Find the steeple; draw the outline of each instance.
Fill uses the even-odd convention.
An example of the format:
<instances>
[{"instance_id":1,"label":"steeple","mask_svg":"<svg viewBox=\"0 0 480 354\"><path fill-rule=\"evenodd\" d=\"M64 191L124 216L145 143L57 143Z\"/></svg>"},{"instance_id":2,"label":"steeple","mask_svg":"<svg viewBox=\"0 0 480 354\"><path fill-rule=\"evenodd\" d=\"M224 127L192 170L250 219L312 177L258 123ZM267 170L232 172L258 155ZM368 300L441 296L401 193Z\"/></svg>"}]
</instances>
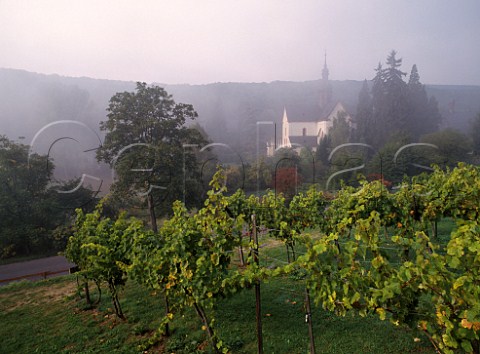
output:
<instances>
[{"instance_id":1,"label":"steeple","mask_svg":"<svg viewBox=\"0 0 480 354\"><path fill-rule=\"evenodd\" d=\"M320 82L320 91L319 104L322 109L328 108L327 107L327 105L331 102L332 96L332 89L329 80L329 71L327 65L327 54L325 50L324 68L323 66L322 75L322 79Z\"/></svg>"},{"instance_id":2,"label":"steeple","mask_svg":"<svg viewBox=\"0 0 480 354\"><path fill-rule=\"evenodd\" d=\"M329 71L327 65L327 54L325 50L325 52L324 67L322 71L322 78L324 81L328 81Z\"/></svg>"}]
</instances>

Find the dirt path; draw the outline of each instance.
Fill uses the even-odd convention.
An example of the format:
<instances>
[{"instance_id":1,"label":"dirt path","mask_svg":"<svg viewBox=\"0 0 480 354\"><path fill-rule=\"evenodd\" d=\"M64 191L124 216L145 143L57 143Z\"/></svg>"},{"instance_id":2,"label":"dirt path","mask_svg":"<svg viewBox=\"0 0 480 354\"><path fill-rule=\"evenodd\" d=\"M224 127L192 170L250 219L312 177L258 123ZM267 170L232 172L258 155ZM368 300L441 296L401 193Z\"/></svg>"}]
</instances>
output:
<instances>
[{"instance_id":1,"label":"dirt path","mask_svg":"<svg viewBox=\"0 0 480 354\"><path fill-rule=\"evenodd\" d=\"M75 265L62 256L55 256L46 258L28 261L9 264L0 266L0 286L8 284L7 279L12 279L24 277L30 280L36 280L43 279L47 276L48 277L56 276L69 273L69 269ZM49 273L56 273L54 274L47 274Z\"/></svg>"}]
</instances>

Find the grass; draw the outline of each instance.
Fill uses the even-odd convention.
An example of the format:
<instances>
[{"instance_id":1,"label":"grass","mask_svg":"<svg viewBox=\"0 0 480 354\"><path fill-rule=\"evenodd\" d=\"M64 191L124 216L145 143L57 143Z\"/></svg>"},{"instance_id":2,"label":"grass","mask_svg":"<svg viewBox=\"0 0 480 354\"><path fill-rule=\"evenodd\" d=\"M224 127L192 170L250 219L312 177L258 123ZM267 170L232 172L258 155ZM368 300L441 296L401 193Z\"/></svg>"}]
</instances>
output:
<instances>
[{"instance_id":1,"label":"grass","mask_svg":"<svg viewBox=\"0 0 480 354\"><path fill-rule=\"evenodd\" d=\"M445 245L450 241L450 237L451 233L457 228L455 221L451 218L444 218L437 222L437 227L438 243Z\"/></svg>"},{"instance_id":2,"label":"grass","mask_svg":"<svg viewBox=\"0 0 480 354\"><path fill-rule=\"evenodd\" d=\"M164 312L162 296L156 295L129 281L121 293L121 302L128 320L124 321L116 319L111 308L108 293L104 290L103 300L97 309L87 309L77 293L75 277L71 275L33 283L21 282L0 288L0 335L2 339L0 346L0 353L102 353L106 352L125 353L209 353L206 333L200 329L201 323L191 310L177 315L172 325L172 336L143 351L139 346L145 345L154 334ZM419 334L402 327L396 327L388 322L383 322L373 317L350 317L340 318L317 307L313 311L314 327L317 353L434 353L427 340ZM304 320L304 289L301 283L292 278L284 277L261 285L262 303L262 315L265 353L308 353L308 328ZM246 289L231 298L219 301L216 311L219 335L234 353L256 353L255 300L254 289ZM271 250L279 258L284 248L276 247ZM414 341L417 336L421 341Z\"/></svg>"},{"instance_id":3,"label":"grass","mask_svg":"<svg viewBox=\"0 0 480 354\"><path fill-rule=\"evenodd\" d=\"M128 320L123 321L116 318L113 312L107 290L103 288L103 300L96 309L88 309L78 292L75 276L71 275L32 283L24 281L0 287L0 337L0 353L102 353L106 352L125 353L209 353L207 338L196 315L190 310L175 315L171 336L167 338L155 335L164 313L163 297L129 282L120 292L120 301ZM318 307L313 307L313 323L317 353L431 353L435 352L426 338L419 332L371 317L364 318L351 316L339 317ZM264 352L269 354L296 353L307 353L309 346L308 327L305 321L304 299L305 295L302 281L292 276L269 280L261 285ZM218 335L234 353L256 353L255 293L253 288L243 290L231 298L219 300L216 310ZM285 264L287 260L285 245L264 235L261 239L260 257L262 266L273 267ZM438 223L439 242L447 244L451 231L456 227L452 220L444 219ZM296 248L297 257L306 251L300 243Z\"/></svg>"},{"instance_id":4,"label":"grass","mask_svg":"<svg viewBox=\"0 0 480 354\"><path fill-rule=\"evenodd\" d=\"M426 339L422 338L420 342L415 342L415 333L404 328L396 327L388 322L382 322L375 318L347 317L341 318L315 307L313 311L313 320L317 353L401 353L430 352L430 346ZM307 353L309 347L308 326L305 322L304 297L304 288L293 280L286 278L261 285L262 299L262 314L264 350L265 353ZM244 291L233 299L222 302L218 311L220 334L236 353L252 353L256 351L255 302L254 289Z\"/></svg>"},{"instance_id":5,"label":"grass","mask_svg":"<svg viewBox=\"0 0 480 354\"><path fill-rule=\"evenodd\" d=\"M13 285L0 289L0 316L2 324L1 331L2 340L0 349L2 353L98 353L112 351L119 353L131 353L138 352L135 344L131 323L118 321L108 307L108 302L104 301L98 309L87 311L75 296L76 290L76 281L71 277L62 277L35 283L29 283L25 282L19 285Z\"/></svg>"}]
</instances>

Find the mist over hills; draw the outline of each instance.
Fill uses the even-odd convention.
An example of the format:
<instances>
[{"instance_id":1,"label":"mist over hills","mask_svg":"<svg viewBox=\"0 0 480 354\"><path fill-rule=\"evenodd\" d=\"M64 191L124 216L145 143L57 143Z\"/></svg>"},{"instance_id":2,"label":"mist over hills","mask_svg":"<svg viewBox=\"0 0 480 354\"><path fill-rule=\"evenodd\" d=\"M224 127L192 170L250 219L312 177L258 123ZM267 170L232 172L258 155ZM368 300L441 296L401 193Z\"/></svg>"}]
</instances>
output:
<instances>
[{"instance_id":1,"label":"mist over hills","mask_svg":"<svg viewBox=\"0 0 480 354\"><path fill-rule=\"evenodd\" d=\"M116 92L135 90L135 82L129 82L87 78L77 78L38 74L20 70L0 69L0 134L4 134L14 141L20 138L24 143L29 144L37 132L50 123L65 120L82 122L86 125L80 129L78 125L69 126L77 132L73 133L65 126L55 127L58 131L43 131L43 140L69 136L77 140L86 140L82 130L89 129L95 132L98 137L91 133L90 141L85 143L90 148L103 138L99 128L99 122L106 119L106 110L109 100ZM197 122L208 134L211 141L226 143L243 156L254 156L258 133L262 143L274 135L273 125L258 128L256 122L264 121L277 123L277 134L280 135L280 126L284 107L292 104L310 106L319 103L320 80L302 82L238 83L215 83L203 85L158 85L164 87L172 95L176 102L191 103L199 115ZM453 127L465 132L468 131L469 122L480 110L480 86L426 85L428 95L434 95L439 103L439 108L443 117L442 128ZM339 81L331 80L333 99L342 101L351 114L355 115L359 92L362 85L361 81ZM64 154L67 150L59 146L57 150ZM38 138L35 144L42 150ZM94 159L94 154L90 154L89 160Z\"/></svg>"}]
</instances>

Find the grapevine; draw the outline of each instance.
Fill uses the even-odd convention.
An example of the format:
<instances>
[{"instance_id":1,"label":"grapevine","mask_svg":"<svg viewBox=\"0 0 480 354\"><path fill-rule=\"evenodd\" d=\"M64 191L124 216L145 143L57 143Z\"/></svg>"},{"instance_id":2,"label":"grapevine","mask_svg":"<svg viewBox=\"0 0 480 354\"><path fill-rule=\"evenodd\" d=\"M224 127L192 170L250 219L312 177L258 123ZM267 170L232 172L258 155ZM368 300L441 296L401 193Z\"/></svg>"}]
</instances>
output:
<instances>
[{"instance_id":1,"label":"grapevine","mask_svg":"<svg viewBox=\"0 0 480 354\"><path fill-rule=\"evenodd\" d=\"M445 171L437 168L428 176L417 177L391 191L378 181L360 183L358 187L344 187L334 197L312 188L295 196L287 206L282 195L269 192L262 196L247 196L242 190L226 197L222 169L214 177L204 207L194 213L179 202L175 202L172 217L165 221L157 234L145 229L140 221L126 218L123 213L116 221L101 217L101 205L91 214L78 213L74 236L70 238L66 255L80 267L84 277L108 282L118 314L122 315L115 289L124 282L127 275L143 286L163 292L172 300L171 311L163 316L163 325L173 320L183 309L190 307L195 310L214 350L221 353L229 350L215 331L215 305L218 298L232 295L243 288L282 274L290 274L302 269L308 294L320 306L341 316L351 312L361 315L374 314L397 325L405 324L424 332L438 352L451 353L460 348L467 352L480 352L480 170L473 166L461 164L456 168ZM272 270L263 268L250 260L241 267L231 266L236 247L245 246L242 238L252 230L251 214L256 216L256 222L271 235L284 241L288 252L289 264ZM447 242L439 242L434 224L445 217L453 220L455 226ZM306 253L297 257L293 246L300 238L306 245Z\"/></svg>"}]
</instances>

